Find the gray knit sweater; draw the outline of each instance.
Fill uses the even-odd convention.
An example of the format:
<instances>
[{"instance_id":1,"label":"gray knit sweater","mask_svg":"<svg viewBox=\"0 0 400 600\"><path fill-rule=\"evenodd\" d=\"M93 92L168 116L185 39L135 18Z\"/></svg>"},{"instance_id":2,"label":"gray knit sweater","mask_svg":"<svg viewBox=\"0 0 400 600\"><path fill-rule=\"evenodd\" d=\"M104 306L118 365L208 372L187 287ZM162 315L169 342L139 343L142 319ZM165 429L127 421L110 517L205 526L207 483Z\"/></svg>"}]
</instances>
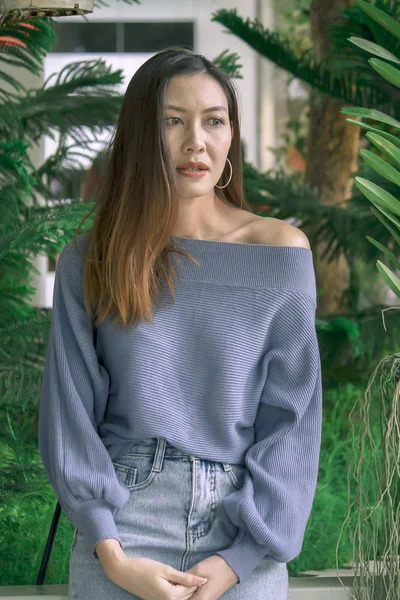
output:
<instances>
[{"instance_id":1,"label":"gray knit sweater","mask_svg":"<svg viewBox=\"0 0 400 600\"><path fill-rule=\"evenodd\" d=\"M113 514L129 500L129 490L119 482L111 462L137 439L162 437L175 446L202 459L247 465L244 486L222 499L226 515L240 530L232 545L218 552L236 572L241 583L266 556L285 563L299 555L316 488L321 436L322 408L321 364L315 326L316 290L312 254L308 248L203 240L179 237L175 240L201 262L200 267L187 258L171 254L178 276L175 300L164 290L162 306L155 311L153 323L141 322L136 328L113 326L108 318L100 324L95 345L92 323L84 308L82 286L83 262L70 242L62 249L56 269L51 329L41 392L39 423L39 448L46 474L68 519L95 545L105 537L120 540ZM79 249L85 255L88 233L77 236Z\"/></svg>"}]
</instances>

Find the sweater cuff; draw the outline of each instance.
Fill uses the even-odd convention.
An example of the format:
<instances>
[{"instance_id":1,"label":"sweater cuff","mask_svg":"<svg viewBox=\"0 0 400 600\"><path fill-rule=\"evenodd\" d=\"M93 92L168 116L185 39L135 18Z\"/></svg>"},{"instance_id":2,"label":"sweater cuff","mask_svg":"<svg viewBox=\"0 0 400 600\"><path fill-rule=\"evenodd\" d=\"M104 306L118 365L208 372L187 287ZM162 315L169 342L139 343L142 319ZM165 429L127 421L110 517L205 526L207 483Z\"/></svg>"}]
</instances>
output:
<instances>
[{"instance_id":1,"label":"sweater cuff","mask_svg":"<svg viewBox=\"0 0 400 600\"><path fill-rule=\"evenodd\" d=\"M239 533L229 547L216 553L223 558L236 573L239 579L240 584L249 577L254 569L258 566L263 558L267 555L267 551L265 547L257 543L246 528L240 528Z\"/></svg>"},{"instance_id":2,"label":"sweater cuff","mask_svg":"<svg viewBox=\"0 0 400 600\"><path fill-rule=\"evenodd\" d=\"M70 519L80 530L93 548L92 553L93 557L99 560L95 548L96 544L104 539L111 538L116 539L120 544L123 549L120 537L115 523L114 516L117 508L112 509L108 503L101 499L95 499L95 500L82 503L73 512Z\"/></svg>"}]
</instances>

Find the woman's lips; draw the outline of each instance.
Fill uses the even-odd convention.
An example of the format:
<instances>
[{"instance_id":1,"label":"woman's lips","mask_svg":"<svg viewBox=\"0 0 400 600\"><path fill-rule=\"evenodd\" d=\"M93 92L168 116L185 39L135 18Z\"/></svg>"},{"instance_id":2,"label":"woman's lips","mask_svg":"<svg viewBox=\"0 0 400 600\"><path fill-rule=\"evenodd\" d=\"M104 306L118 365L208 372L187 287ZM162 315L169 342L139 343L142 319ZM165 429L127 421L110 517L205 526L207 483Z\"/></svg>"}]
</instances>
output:
<instances>
[{"instance_id":1,"label":"woman's lips","mask_svg":"<svg viewBox=\"0 0 400 600\"><path fill-rule=\"evenodd\" d=\"M177 168L178 173L184 176L189 177L200 178L202 177L207 173L208 169L204 169L193 171L187 171L183 169Z\"/></svg>"}]
</instances>

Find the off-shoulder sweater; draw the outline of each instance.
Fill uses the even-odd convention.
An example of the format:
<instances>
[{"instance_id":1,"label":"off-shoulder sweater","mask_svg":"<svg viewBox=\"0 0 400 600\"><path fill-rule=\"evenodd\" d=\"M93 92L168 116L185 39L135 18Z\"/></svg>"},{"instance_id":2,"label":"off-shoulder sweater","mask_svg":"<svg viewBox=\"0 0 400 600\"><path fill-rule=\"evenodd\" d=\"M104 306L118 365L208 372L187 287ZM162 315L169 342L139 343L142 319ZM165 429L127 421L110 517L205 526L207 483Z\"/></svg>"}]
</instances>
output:
<instances>
[{"instance_id":1,"label":"off-shoulder sweater","mask_svg":"<svg viewBox=\"0 0 400 600\"><path fill-rule=\"evenodd\" d=\"M122 543L113 517L127 501L131 492L117 478L112 461L138 439L161 437L180 450L206 460L240 464L246 467L243 487L222 498L223 514L239 528L231 545L218 552L238 575L240 585L266 556L280 562L289 562L300 554L316 488L321 438L322 410L321 364L315 325L316 287L312 250L302 247L203 240L176 236L175 241L201 262L199 266L186 257L171 253L171 261L177 271L174 300L163 280L163 303L154 311L152 324L144 320L132 328L113 324L108 318L100 323L95 336L92 320L85 310L83 299L83 261L70 241L62 250L56 267L51 326L41 391L38 434L39 448L45 472L68 519L82 532L93 548L102 539L113 538ZM79 251L85 256L89 233L77 235Z\"/></svg>"}]
</instances>

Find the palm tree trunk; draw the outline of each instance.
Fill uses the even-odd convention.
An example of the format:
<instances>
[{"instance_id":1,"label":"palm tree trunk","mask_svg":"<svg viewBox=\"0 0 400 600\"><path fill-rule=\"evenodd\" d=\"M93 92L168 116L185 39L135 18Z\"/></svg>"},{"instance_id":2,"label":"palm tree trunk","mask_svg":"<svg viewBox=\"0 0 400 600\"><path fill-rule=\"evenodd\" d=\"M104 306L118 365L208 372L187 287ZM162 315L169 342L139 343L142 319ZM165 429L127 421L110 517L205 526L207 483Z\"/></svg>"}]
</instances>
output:
<instances>
[{"instance_id":1,"label":"palm tree trunk","mask_svg":"<svg viewBox=\"0 0 400 600\"><path fill-rule=\"evenodd\" d=\"M309 127L307 146L307 164L305 174L306 183L319 191L321 202L328 204L341 203L341 206L346 207L346 199L350 197L352 183L351 174L356 170L359 147L360 128L346 122L347 115L341 114L340 109L347 105L341 101L311 89ZM317 287L320 291L318 298L318 315L340 312L347 307L347 301L342 296L349 286L350 280L349 266L344 254L340 254L336 260L329 264L320 258L327 245L322 242L314 245L313 252ZM328 35L328 26L341 19L339 11L354 3L354 0L312 0L310 8L311 34L316 56L320 60L327 59L331 41ZM307 234L306 228L302 229Z\"/></svg>"}]
</instances>

